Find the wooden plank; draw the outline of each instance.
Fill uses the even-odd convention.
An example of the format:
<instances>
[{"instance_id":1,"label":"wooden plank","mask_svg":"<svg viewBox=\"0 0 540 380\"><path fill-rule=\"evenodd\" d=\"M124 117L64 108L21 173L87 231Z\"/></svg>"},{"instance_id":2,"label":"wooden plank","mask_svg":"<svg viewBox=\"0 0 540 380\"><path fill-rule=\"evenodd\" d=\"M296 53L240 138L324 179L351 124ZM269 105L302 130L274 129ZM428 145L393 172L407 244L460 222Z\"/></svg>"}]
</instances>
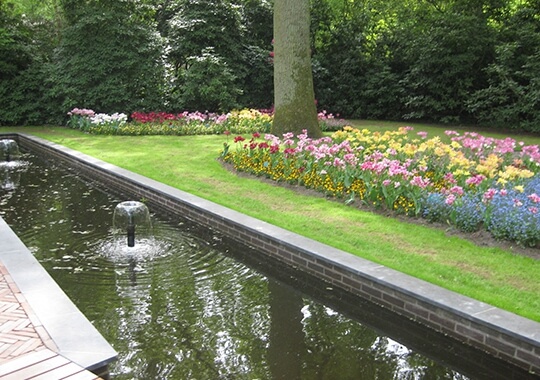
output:
<instances>
[{"instance_id":1,"label":"wooden plank","mask_svg":"<svg viewBox=\"0 0 540 380\"><path fill-rule=\"evenodd\" d=\"M60 379L62 380L104 380L91 372L86 370L83 372L81 372L77 374Z\"/></svg>"},{"instance_id":2,"label":"wooden plank","mask_svg":"<svg viewBox=\"0 0 540 380\"><path fill-rule=\"evenodd\" d=\"M18 357L0 365L0 377L5 375L16 371L38 362L49 359L57 355L56 353L50 350L45 349Z\"/></svg>"},{"instance_id":3,"label":"wooden plank","mask_svg":"<svg viewBox=\"0 0 540 380\"><path fill-rule=\"evenodd\" d=\"M33 380L41 380L62 379L79 374L82 372L89 372L74 363L67 363L67 364L47 372L37 376L30 378ZM93 378L96 378L95 374Z\"/></svg>"},{"instance_id":4,"label":"wooden plank","mask_svg":"<svg viewBox=\"0 0 540 380\"><path fill-rule=\"evenodd\" d=\"M18 340L12 337L12 336L8 334L4 334L0 333L0 343L4 343L11 344L15 343Z\"/></svg>"},{"instance_id":5,"label":"wooden plank","mask_svg":"<svg viewBox=\"0 0 540 380\"><path fill-rule=\"evenodd\" d=\"M15 341L15 342L11 344L6 348L4 349L0 355L0 358L7 358L13 355L11 354L18 349L23 343L22 341L18 340Z\"/></svg>"},{"instance_id":6,"label":"wooden plank","mask_svg":"<svg viewBox=\"0 0 540 380\"><path fill-rule=\"evenodd\" d=\"M15 351L13 353L14 356L18 356L27 352L33 351L43 344L40 339L34 338L25 342Z\"/></svg>"},{"instance_id":7,"label":"wooden plank","mask_svg":"<svg viewBox=\"0 0 540 380\"><path fill-rule=\"evenodd\" d=\"M53 357L46 360L35 363L30 364L27 366L16 371L1 377L2 380L13 380L30 379L34 377L48 372L69 363L68 360L61 356L58 355Z\"/></svg>"}]
</instances>

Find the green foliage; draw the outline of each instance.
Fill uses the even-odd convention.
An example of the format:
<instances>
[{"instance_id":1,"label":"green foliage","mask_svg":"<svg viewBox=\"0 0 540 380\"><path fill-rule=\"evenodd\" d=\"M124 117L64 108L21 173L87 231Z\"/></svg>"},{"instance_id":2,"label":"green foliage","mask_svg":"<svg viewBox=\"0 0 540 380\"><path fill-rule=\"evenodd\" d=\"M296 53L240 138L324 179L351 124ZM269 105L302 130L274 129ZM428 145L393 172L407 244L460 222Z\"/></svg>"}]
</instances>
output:
<instances>
[{"instance_id":1,"label":"green foliage","mask_svg":"<svg viewBox=\"0 0 540 380\"><path fill-rule=\"evenodd\" d=\"M48 77L47 61L53 49L56 38L55 26L53 21L36 15L23 15L11 4L0 0L0 125L35 124L43 124L51 121L50 115L54 108L54 104L47 98L47 88L45 84Z\"/></svg>"},{"instance_id":2,"label":"green foliage","mask_svg":"<svg viewBox=\"0 0 540 380\"><path fill-rule=\"evenodd\" d=\"M206 109L214 111L222 111L229 110L237 105L259 107L271 105L272 83L271 66L269 60L269 48L272 36L271 9L267 2L248 0L236 2L200 0L198 1L174 1L162 8L163 20L163 33L167 37L169 48L167 58L170 63L171 95L169 109Z\"/></svg>"},{"instance_id":3,"label":"green foliage","mask_svg":"<svg viewBox=\"0 0 540 380\"><path fill-rule=\"evenodd\" d=\"M423 33L412 40L405 41L408 53L408 65L402 84L406 94L405 101L406 114L402 116L407 119L433 120L437 122L450 123L458 123L469 119L465 112L465 103L470 93L480 84L484 82L482 69L486 64L485 60L492 56L493 43L490 32L484 20L475 16L454 14L452 18L447 15L436 15L427 29Z\"/></svg>"},{"instance_id":4,"label":"green foliage","mask_svg":"<svg viewBox=\"0 0 540 380\"><path fill-rule=\"evenodd\" d=\"M47 73L42 64L37 63L33 63L30 67L20 72L15 77L0 81L0 125L42 125L50 122L54 124L55 120L49 117L59 110L54 109L53 103L47 101L46 88L42 87L47 77Z\"/></svg>"},{"instance_id":5,"label":"green foliage","mask_svg":"<svg viewBox=\"0 0 540 380\"><path fill-rule=\"evenodd\" d=\"M161 60L162 45L160 39L149 26L142 21L145 17L135 14L127 18L130 2L121 2L109 7L109 3L94 1L83 7L75 7L71 1L66 1L66 14L70 16L69 26L65 29L63 39L54 55L50 78L52 97L61 104L61 109L70 109L77 105L109 112L119 109L130 111L140 109L160 107L162 101L163 79L163 66Z\"/></svg>"},{"instance_id":6,"label":"green foliage","mask_svg":"<svg viewBox=\"0 0 540 380\"><path fill-rule=\"evenodd\" d=\"M403 1L344 2L331 0L312 0L312 33L316 94L320 106L350 118L407 119L455 123L480 121L488 125L503 125L511 122L513 127L532 131L538 128L538 52L537 48L539 11L538 1L512 2L496 0Z\"/></svg>"},{"instance_id":7,"label":"green foliage","mask_svg":"<svg viewBox=\"0 0 540 380\"><path fill-rule=\"evenodd\" d=\"M314 78L316 97L320 108L328 109L346 116L360 118L365 116L365 105L360 98L364 87L369 64L366 56L363 52L366 42L364 36L369 20L369 14L362 11L363 7L360 3L356 3L350 8L332 12L332 4L325 0L317 0L312 3L312 23L311 27L313 44Z\"/></svg>"},{"instance_id":8,"label":"green foliage","mask_svg":"<svg viewBox=\"0 0 540 380\"><path fill-rule=\"evenodd\" d=\"M0 78L10 78L16 75L20 71L26 69L31 58L31 53L30 49L31 43L31 34L29 29L21 16L15 14L13 7L3 1L5 0L0 0Z\"/></svg>"},{"instance_id":9,"label":"green foliage","mask_svg":"<svg viewBox=\"0 0 540 380\"><path fill-rule=\"evenodd\" d=\"M471 98L468 103L469 108L481 123L504 128L520 129L532 132L540 132L540 28L538 11L531 8L522 8L508 21L507 28L503 32L503 40L496 48L496 57L494 62L487 66L486 71L490 85L477 91Z\"/></svg>"},{"instance_id":10,"label":"green foliage","mask_svg":"<svg viewBox=\"0 0 540 380\"><path fill-rule=\"evenodd\" d=\"M255 108L271 108L273 101L273 61L270 55L272 49L273 31L272 21L273 13L272 4L266 1L256 0L240 0L236 2L240 13L241 51L238 64L233 67L237 80L242 91L239 101L242 107Z\"/></svg>"},{"instance_id":11,"label":"green foliage","mask_svg":"<svg viewBox=\"0 0 540 380\"><path fill-rule=\"evenodd\" d=\"M234 107L240 91L236 82L238 77L232 73L241 51L238 39L240 32L240 24L239 15L230 2L220 1L199 0L201 1L176 1L177 12L168 20L167 31L169 48L168 59L171 63L172 70L171 75L172 86L171 109L194 109L222 110L227 107Z\"/></svg>"},{"instance_id":12,"label":"green foliage","mask_svg":"<svg viewBox=\"0 0 540 380\"><path fill-rule=\"evenodd\" d=\"M42 0L0 0L0 124L65 123L65 110L75 106L92 108L105 112L145 110L176 112L181 109L227 111L233 108L272 108L274 94L272 46L273 32L273 2L265 0ZM357 118L456 123L480 123L485 126L536 132L540 132L540 4L538 0L446 0L430 1L408 0L369 0L363 1L311 0L311 60L318 108L348 118Z\"/></svg>"},{"instance_id":13,"label":"green foliage","mask_svg":"<svg viewBox=\"0 0 540 380\"><path fill-rule=\"evenodd\" d=\"M177 94L173 99L174 104L188 110L196 110L200 107L205 107L205 109L216 111L224 111L229 110L237 106L237 100L241 92L236 83L236 78L232 71L222 57L215 54L212 48L203 50L200 56L190 57L187 61L189 67L178 80L178 85Z\"/></svg>"},{"instance_id":14,"label":"green foliage","mask_svg":"<svg viewBox=\"0 0 540 380\"><path fill-rule=\"evenodd\" d=\"M243 107L256 108L271 108L273 101L273 71L272 62L269 54L269 50L255 45L245 45L242 54L242 68L238 73L240 85L242 92L239 97L239 102Z\"/></svg>"},{"instance_id":15,"label":"green foliage","mask_svg":"<svg viewBox=\"0 0 540 380\"><path fill-rule=\"evenodd\" d=\"M217 1L203 0L195 1L176 1L177 11L168 21L168 36L170 47L169 58L178 71L183 67L187 69L189 65L190 57L198 56L210 47L216 55L223 57L229 62L240 53L240 15L233 5L228 1L221 0Z\"/></svg>"},{"instance_id":16,"label":"green foliage","mask_svg":"<svg viewBox=\"0 0 540 380\"><path fill-rule=\"evenodd\" d=\"M273 14L272 2L261 0L238 0L237 3L241 10L241 23L244 36L243 40L247 40L247 44L262 47L269 46L273 38L272 18Z\"/></svg>"}]
</instances>

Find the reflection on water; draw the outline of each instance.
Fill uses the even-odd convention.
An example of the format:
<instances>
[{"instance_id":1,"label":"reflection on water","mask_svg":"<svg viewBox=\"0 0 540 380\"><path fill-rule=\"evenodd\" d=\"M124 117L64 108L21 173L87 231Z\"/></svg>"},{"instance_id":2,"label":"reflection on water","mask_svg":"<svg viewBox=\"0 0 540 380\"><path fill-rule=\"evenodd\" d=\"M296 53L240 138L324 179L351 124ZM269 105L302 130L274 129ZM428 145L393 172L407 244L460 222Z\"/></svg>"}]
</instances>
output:
<instances>
[{"instance_id":1,"label":"reflection on water","mask_svg":"<svg viewBox=\"0 0 540 380\"><path fill-rule=\"evenodd\" d=\"M0 190L0 213L76 304L119 353L119 359L111 368L113 379L468 379L489 379L515 377L515 369L425 330L420 330L411 323L389 315L378 308L314 281L306 281L298 274L265 261L256 251L231 243L224 237L177 218L166 219L153 215L154 238L143 239L134 247L126 247L124 238L113 233L111 223L115 204L126 199L105 194L99 187L82 183L72 173L39 163L34 157L26 157L34 163L21 176L18 188Z\"/></svg>"}]
</instances>

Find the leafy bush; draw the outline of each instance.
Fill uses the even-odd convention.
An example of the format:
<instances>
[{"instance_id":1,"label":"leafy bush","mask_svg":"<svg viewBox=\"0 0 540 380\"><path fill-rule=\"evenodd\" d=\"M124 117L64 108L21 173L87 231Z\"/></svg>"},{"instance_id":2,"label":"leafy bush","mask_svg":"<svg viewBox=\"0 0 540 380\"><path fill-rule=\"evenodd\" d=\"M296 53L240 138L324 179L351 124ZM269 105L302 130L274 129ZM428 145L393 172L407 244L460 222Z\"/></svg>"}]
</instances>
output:
<instances>
[{"instance_id":1,"label":"leafy bush","mask_svg":"<svg viewBox=\"0 0 540 380\"><path fill-rule=\"evenodd\" d=\"M34 62L27 68L11 78L0 81L0 125L42 125L48 123L54 123L63 122L62 118L58 116L56 104L47 98L47 92L43 85L47 78L46 68L40 63Z\"/></svg>"},{"instance_id":2,"label":"leafy bush","mask_svg":"<svg viewBox=\"0 0 540 380\"><path fill-rule=\"evenodd\" d=\"M273 77L273 67L271 59L269 55L269 48L263 48L256 46L245 46L242 52L242 63L243 67L236 71L242 92L239 96L239 103L244 107L250 108L271 107L273 103L274 96Z\"/></svg>"},{"instance_id":3,"label":"leafy bush","mask_svg":"<svg viewBox=\"0 0 540 380\"><path fill-rule=\"evenodd\" d=\"M54 29L52 21L36 16L16 14L11 3L0 0L0 125L20 125L53 123L59 120L53 116L58 116L58 105L49 97L47 84L49 73L49 65L48 58L54 47Z\"/></svg>"},{"instance_id":4,"label":"leafy bush","mask_svg":"<svg viewBox=\"0 0 540 380\"><path fill-rule=\"evenodd\" d=\"M531 9L524 8L511 19L507 28L503 33L505 39L496 47L496 59L485 70L488 76L489 86L475 92L468 102L468 108L475 116L482 123L503 128L519 129L532 132L540 132L540 28L538 24L537 13Z\"/></svg>"},{"instance_id":5,"label":"leafy bush","mask_svg":"<svg viewBox=\"0 0 540 380\"><path fill-rule=\"evenodd\" d=\"M408 67L402 82L405 99L405 119L430 120L446 123L457 123L466 121L471 118L466 111L466 102L470 94L482 80L484 76L481 70L485 64L484 60L492 55L493 41L489 29L483 20L475 15L456 14L451 17L441 13L432 19L431 26L413 40L407 41L409 45L408 54Z\"/></svg>"},{"instance_id":6,"label":"leafy bush","mask_svg":"<svg viewBox=\"0 0 540 380\"><path fill-rule=\"evenodd\" d=\"M64 7L69 17L61 41L52 58L51 69L49 74L50 96L62 105L60 109L70 109L77 106L101 110L109 114L121 109L129 113L135 110L161 107L163 100L164 72L162 59L163 41L143 18L141 6L131 2L88 2L81 6L79 1L65 1Z\"/></svg>"},{"instance_id":7,"label":"leafy bush","mask_svg":"<svg viewBox=\"0 0 540 380\"><path fill-rule=\"evenodd\" d=\"M194 110L202 108L219 111L225 111L235 108L238 104L238 98L242 92L240 88L236 84L236 77L223 58L218 55L210 48L203 50L200 56L189 57L187 61L189 67L178 80L179 85L174 96L173 102L176 106L187 109Z\"/></svg>"}]
</instances>

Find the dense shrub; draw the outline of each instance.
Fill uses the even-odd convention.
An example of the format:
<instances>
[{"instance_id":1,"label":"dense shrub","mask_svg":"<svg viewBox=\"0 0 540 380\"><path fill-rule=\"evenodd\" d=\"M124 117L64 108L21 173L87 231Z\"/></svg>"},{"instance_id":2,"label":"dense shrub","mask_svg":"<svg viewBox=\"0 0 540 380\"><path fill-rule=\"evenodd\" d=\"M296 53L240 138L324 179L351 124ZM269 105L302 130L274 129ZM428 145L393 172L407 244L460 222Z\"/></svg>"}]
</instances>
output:
<instances>
[{"instance_id":1,"label":"dense shrub","mask_svg":"<svg viewBox=\"0 0 540 380\"><path fill-rule=\"evenodd\" d=\"M489 85L479 90L469 99L468 106L471 111L481 123L508 129L518 129L533 132L540 132L540 28L537 11L525 7L515 14L502 34L503 39L496 49L496 57L493 63L489 64L485 69L488 76Z\"/></svg>"},{"instance_id":2,"label":"dense shrub","mask_svg":"<svg viewBox=\"0 0 540 380\"><path fill-rule=\"evenodd\" d=\"M240 84L240 89L238 98L238 102L242 107L251 108L270 108L273 104L273 67L268 48L251 45L245 45L242 52L242 66L238 71L238 81Z\"/></svg>"},{"instance_id":3,"label":"dense shrub","mask_svg":"<svg viewBox=\"0 0 540 380\"><path fill-rule=\"evenodd\" d=\"M404 41L408 46L408 65L401 83L403 87L405 112L402 116L406 119L429 120L439 122L455 124L472 119L466 111L466 103L471 93L480 85L484 83L482 69L488 60L492 56L493 42L489 29L484 20L474 15L456 14L451 18L444 14L434 17L430 26L421 35L410 41Z\"/></svg>"},{"instance_id":4,"label":"dense shrub","mask_svg":"<svg viewBox=\"0 0 540 380\"><path fill-rule=\"evenodd\" d=\"M312 27L314 50L314 75L317 97L322 107L338 112L347 118L405 119L447 123L480 123L484 125L537 132L540 124L539 86L540 82L538 40L540 33L538 22L540 11L537 1L511 2L486 1L432 2L418 2L412 7L394 2L364 2L344 3L321 0L314 0L312 4Z\"/></svg>"},{"instance_id":5,"label":"dense shrub","mask_svg":"<svg viewBox=\"0 0 540 380\"><path fill-rule=\"evenodd\" d=\"M64 7L70 16L61 41L54 54L50 76L51 96L61 104L61 110L68 109L81 105L87 108L98 109L108 113L121 109L131 112L136 110L161 107L164 78L163 73L164 68L161 59L163 46L160 38L154 31L152 25L145 20L141 9L131 2L118 2L106 3L98 1L91 1L82 6L76 1L66 1Z\"/></svg>"},{"instance_id":6,"label":"dense shrub","mask_svg":"<svg viewBox=\"0 0 540 380\"><path fill-rule=\"evenodd\" d=\"M223 112L235 108L238 104L238 99L242 92L237 86L236 81L236 77L223 58L215 54L213 49L207 49L202 52L200 56L193 57L189 57L187 61L189 68L178 81L178 87L173 93L172 102L183 109L196 110L200 108Z\"/></svg>"},{"instance_id":7,"label":"dense shrub","mask_svg":"<svg viewBox=\"0 0 540 380\"><path fill-rule=\"evenodd\" d=\"M54 39L54 29L51 21L38 17L32 17L15 13L14 9L6 2L0 1L0 125L42 124L58 121L50 116L58 111L57 105L48 98L48 57L53 49Z\"/></svg>"},{"instance_id":8,"label":"dense shrub","mask_svg":"<svg viewBox=\"0 0 540 380\"><path fill-rule=\"evenodd\" d=\"M264 0L181 0L161 1L45 0L40 2L0 1L0 124L24 124L65 123L65 110L76 106L98 109L105 113L161 110L200 110L227 112L234 108L271 108L273 100L272 26L272 2ZM312 63L318 107L348 118L403 119L450 123L480 123L485 126L531 132L540 132L540 8L538 0L508 1L490 0L468 1L353 1L311 0Z\"/></svg>"},{"instance_id":9,"label":"dense shrub","mask_svg":"<svg viewBox=\"0 0 540 380\"><path fill-rule=\"evenodd\" d=\"M48 98L47 89L44 84L47 83L48 78L46 68L41 64L37 62L33 62L29 67L17 73L14 77L0 81L0 125L41 125L51 123L61 123L64 119L58 116L57 105Z\"/></svg>"}]
</instances>

